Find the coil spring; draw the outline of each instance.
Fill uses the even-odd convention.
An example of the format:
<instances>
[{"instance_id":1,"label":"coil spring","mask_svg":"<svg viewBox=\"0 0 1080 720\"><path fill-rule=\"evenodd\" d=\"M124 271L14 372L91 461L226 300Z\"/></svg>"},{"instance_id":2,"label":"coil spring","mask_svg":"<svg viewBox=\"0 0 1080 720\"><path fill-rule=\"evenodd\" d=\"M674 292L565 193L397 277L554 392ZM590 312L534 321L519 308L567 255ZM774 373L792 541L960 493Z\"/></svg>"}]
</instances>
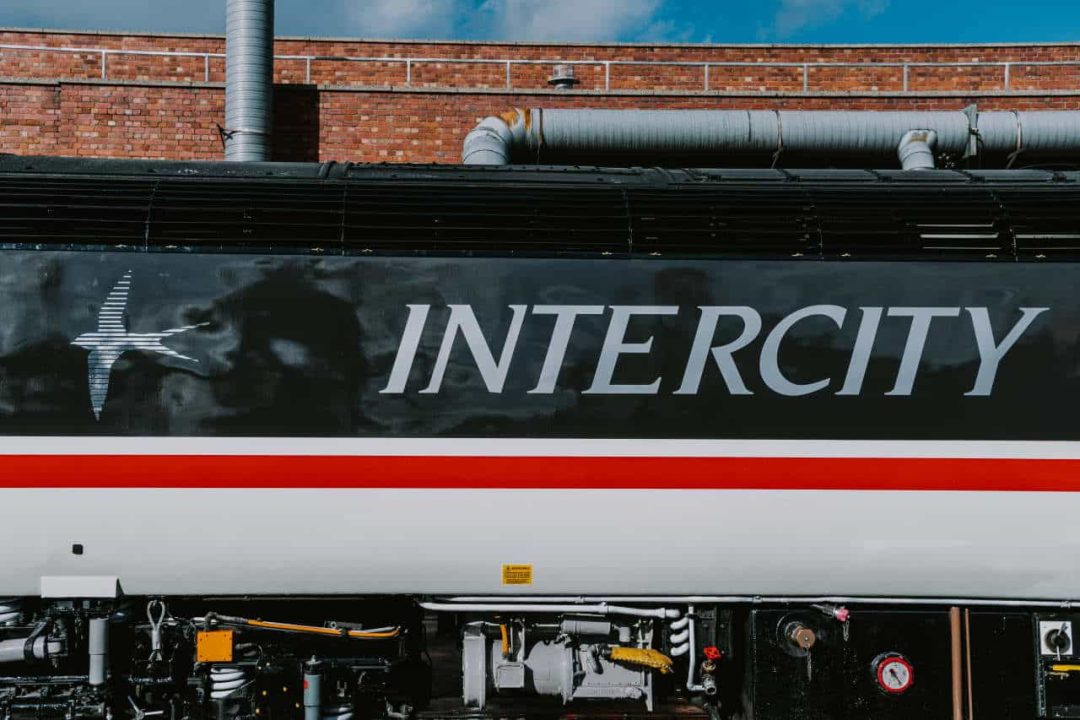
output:
<instances>
[{"instance_id":1,"label":"coil spring","mask_svg":"<svg viewBox=\"0 0 1080 720\"><path fill-rule=\"evenodd\" d=\"M323 706L321 709L321 720L352 720L354 713L353 707L350 703L338 706Z\"/></svg>"},{"instance_id":2,"label":"coil spring","mask_svg":"<svg viewBox=\"0 0 1080 720\"><path fill-rule=\"evenodd\" d=\"M684 615L683 617L669 624L669 640L671 647L670 655L673 657L678 657L688 653L690 650L690 639L691 631L688 624L694 621L689 615Z\"/></svg>"},{"instance_id":3,"label":"coil spring","mask_svg":"<svg viewBox=\"0 0 1080 720\"><path fill-rule=\"evenodd\" d=\"M17 599L7 598L0 600L0 626L18 624L22 618L21 601Z\"/></svg>"},{"instance_id":4,"label":"coil spring","mask_svg":"<svg viewBox=\"0 0 1080 720\"><path fill-rule=\"evenodd\" d=\"M210 669L210 696L212 700L223 700L231 696L248 683L248 672L246 668L241 666L215 666Z\"/></svg>"}]
</instances>

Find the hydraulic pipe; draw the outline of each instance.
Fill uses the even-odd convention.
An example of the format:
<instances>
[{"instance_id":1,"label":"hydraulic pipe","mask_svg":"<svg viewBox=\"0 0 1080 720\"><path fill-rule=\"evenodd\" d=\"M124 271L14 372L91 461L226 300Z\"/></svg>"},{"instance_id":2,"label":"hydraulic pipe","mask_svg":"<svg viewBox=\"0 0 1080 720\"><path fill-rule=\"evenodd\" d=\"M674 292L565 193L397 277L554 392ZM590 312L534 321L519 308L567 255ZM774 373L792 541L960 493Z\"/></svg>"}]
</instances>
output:
<instances>
[{"instance_id":1,"label":"hydraulic pipe","mask_svg":"<svg viewBox=\"0 0 1080 720\"><path fill-rule=\"evenodd\" d=\"M1080 599L1049 599L971 598L859 596L765 596L743 595L698 595L690 596L665 595L661 596L457 596L446 598L445 604L457 607L463 603L580 603L576 607L603 602L629 602L678 604L682 603L699 604L731 603L736 604L830 604L927 605L937 606L948 605L1054 608L1064 610L1080 607ZM677 621L671 625L682 627Z\"/></svg>"},{"instance_id":2,"label":"hydraulic pipe","mask_svg":"<svg viewBox=\"0 0 1080 720\"><path fill-rule=\"evenodd\" d=\"M606 615L618 615L634 617L647 617L663 619L675 619L681 615L680 610L663 608L641 608L611 605L604 603L588 605L562 604L474 603L457 603L423 602L419 605L425 609L438 612L505 612L528 613L568 613Z\"/></svg>"},{"instance_id":3,"label":"hydraulic pipe","mask_svg":"<svg viewBox=\"0 0 1080 720\"><path fill-rule=\"evenodd\" d=\"M375 640L392 639L401 636L401 629L397 627L380 628L369 630L342 629L252 619L214 614L206 618L222 624L280 631L356 639Z\"/></svg>"}]
</instances>

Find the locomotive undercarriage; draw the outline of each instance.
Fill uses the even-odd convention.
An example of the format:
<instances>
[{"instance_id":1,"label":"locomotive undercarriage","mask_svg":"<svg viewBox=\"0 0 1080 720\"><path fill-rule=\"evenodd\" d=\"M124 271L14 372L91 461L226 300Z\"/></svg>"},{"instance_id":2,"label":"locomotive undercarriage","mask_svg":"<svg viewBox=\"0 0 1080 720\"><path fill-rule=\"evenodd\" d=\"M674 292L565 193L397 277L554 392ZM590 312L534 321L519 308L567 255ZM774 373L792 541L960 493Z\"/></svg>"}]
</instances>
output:
<instances>
[{"instance_id":1,"label":"locomotive undercarriage","mask_svg":"<svg viewBox=\"0 0 1080 720\"><path fill-rule=\"evenodd\" d=\"M0 600L0 718L163 718L167 720L291 718L310 720L350 720L354 717L404 718L416 715L499 714L513 707L548 716L564 709L646 713L692 699L698 711L716 714L716 612L626 607L598 613L589 605L581 612L427 612L413 599L243 598L129 598L122 600L48 600L27 598Z\"/></svg>"},{"instance_id":2,"label":"locomotive undercarriage","mask_svg":"<svg viewBox=\"0 0 1080 720\"><path fill-rule=\"evenodd\" d=\"M0 599L0 718L220 720L391 718L395 720L463 717L673 716L741 720L793 718L1013 717L1080 717L1080 661L1074 659L1073 629L1080 616L1066 606L994 606L846 605L826 602L640 602L592 600L561 604L534 601L432 602L418 598L143 598L86 600Z\"/></svg>"},{"instance_id":3,"label":"locomotive undercarriage","mask_svg":"<svg viewBox=\"0 0 1080 720\"><path fill-rule=\"evenodd\" d=\"M217 719L306 717L310 720L349 720L352 716L404 717L425 700L431 676L423 656L423 627L416 606L406 601L371 600L360 604L362 620L354 620L357 604L336 600L202 600L147 598L120 602L5 600L0 609L0 718L15 717ZM257 609L259 617L286 617L288 622L265 621L243 616Z\"/></svg>"}]
</instances>

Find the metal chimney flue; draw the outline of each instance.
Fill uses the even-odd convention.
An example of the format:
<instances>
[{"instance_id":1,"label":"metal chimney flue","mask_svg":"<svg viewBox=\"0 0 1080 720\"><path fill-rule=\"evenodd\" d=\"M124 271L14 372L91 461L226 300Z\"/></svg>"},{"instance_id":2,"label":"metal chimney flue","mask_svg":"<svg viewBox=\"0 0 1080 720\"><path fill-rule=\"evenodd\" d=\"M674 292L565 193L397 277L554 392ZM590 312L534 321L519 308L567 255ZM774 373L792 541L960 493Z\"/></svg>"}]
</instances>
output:
<instances>
[{"instance_id":1,"label":"metal chimney flue","mask_svg":"<svg viewBox=\"0 0 1080 720\"><path fill-rule=\"evenodd\" d=\"M226 77L224 142L226 161L266 161L270 159L272 113L274 0L226 0Z\"/></svg>"},{"instance_id":2,"label":"metal chimney flue","mask_svg":"<svg viewBox=\"0 0 1080 720\"><path fill-rule=\"evenodd\" d=\"M575 67L571 64L555 64L551 75L548 80L548 84L558 90L566 91L571 90L580 82L576 77L575 72Z\"/></svg>"}]
</instances>

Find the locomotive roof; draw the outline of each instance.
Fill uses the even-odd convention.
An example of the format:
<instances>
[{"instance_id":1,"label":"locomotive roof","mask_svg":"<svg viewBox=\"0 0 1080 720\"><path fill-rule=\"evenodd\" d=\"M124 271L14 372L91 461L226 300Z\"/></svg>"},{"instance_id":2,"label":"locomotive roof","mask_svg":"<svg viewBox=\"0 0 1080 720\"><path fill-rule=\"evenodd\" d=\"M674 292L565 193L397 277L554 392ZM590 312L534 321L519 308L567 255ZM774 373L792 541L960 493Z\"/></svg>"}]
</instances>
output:
<instances>
[{"instance_id":1,"label":"locomotive roof","mask_svg":"<svg viewBox=\"0 0 1080 720\"><path fill-rule=\"evenodd\" d=\"M0 175L16 174L135 177L197 177L209 179L379 180L576 183L657 184L745 182L835 182L865 183L898 181L920 183L992 182L1001 183L1080 182L1080 170L1022 169L904 171L899 169L813 169L610 167L551 165L512 165L500 166L433 164L374 164L343 162L243 162L152 160L39 156L22 156L0 153Z\"/></svg>"},{"instance_id":2,"label":"locomotive roof","mask_svg":"<svg viewBox=\"0 0 1080 720\"><path fill-rule=\"evenodd\" d=\"M1009 170L689 169L537 166L365 165L346 163L225 163L0 156L0 244L6 247L148 251L300 253L305 254L435 254L671 256L891 259L1036 260L1080 258L1080 172L1033 169Z\"/></svg>"}]
</instances>

